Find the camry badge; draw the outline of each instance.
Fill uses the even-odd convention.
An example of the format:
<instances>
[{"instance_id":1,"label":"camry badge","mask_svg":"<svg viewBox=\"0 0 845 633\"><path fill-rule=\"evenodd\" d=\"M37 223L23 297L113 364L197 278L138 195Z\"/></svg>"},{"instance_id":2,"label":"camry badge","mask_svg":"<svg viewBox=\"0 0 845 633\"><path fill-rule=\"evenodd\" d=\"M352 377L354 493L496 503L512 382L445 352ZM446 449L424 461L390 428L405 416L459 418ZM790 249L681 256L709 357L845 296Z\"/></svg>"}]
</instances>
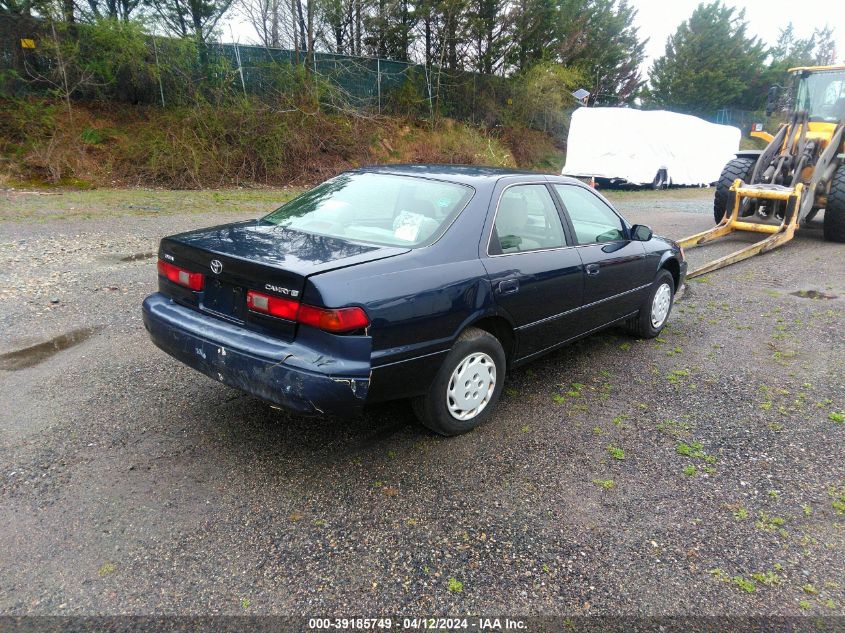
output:
<instances>
[{"instance_id":1,"label":"camry badge","mask_svg":"<svg viewBox=\"0 0 845 633\"><path fill-rule=\"evenodd\" d=\"M223 268L223 264L219 260L215 259L210 261L210 265L211 271L216 274L219 274Z\"/></svg>"}]
</instances>

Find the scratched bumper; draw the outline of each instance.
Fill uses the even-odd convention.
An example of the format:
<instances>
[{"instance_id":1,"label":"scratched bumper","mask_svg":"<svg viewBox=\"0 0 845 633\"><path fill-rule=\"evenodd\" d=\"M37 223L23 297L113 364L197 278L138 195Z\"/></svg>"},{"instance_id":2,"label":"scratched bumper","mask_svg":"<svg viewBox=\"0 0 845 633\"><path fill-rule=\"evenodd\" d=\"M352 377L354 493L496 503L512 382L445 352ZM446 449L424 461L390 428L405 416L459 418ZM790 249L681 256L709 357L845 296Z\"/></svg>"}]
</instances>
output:
<instances>
[{"instance_id":1,"label":"scratched bumper","mask_svg":"<svg viewBox=\"0 0 845 633\"><path fill-rule=\"evenodd\" d=\"M365 403L369 388L371 338L363 336L337 336L302 326L295 342L282 341L179 305L158 292L146 298L143 303L143 319L145 327L156 346L185 364L223 383L293 411L311 414L323 413L345 416L358 414Z\"/></svg>"}]
</instances>

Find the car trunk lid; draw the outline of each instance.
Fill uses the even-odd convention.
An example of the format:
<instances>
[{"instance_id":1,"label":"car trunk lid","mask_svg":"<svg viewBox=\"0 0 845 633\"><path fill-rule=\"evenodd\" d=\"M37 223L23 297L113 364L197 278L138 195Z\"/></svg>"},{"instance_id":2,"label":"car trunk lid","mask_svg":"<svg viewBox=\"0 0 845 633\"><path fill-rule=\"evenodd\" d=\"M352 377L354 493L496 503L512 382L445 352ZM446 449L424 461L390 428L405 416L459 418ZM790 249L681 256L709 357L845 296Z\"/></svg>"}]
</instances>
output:
<instances>
[{"instance_id":1,"label":"car trunk lid","mask_svg":"<svg viewBox=\"0 0 845 633\"><path fill-rule=\"evenodd\" d=\"M171 263L205 274L205 284L197 299L196 308L256 330L266 330L292 340L296 331L295 322L263 316L249 311L246 306L246 292L251 290L300 302L308 277L328 271L386 258L409 252L407 248L372 245L295 231L271 224L253 220L185 233L166 238L161 243L160 256Z\"/></svg>"}]
</instances>

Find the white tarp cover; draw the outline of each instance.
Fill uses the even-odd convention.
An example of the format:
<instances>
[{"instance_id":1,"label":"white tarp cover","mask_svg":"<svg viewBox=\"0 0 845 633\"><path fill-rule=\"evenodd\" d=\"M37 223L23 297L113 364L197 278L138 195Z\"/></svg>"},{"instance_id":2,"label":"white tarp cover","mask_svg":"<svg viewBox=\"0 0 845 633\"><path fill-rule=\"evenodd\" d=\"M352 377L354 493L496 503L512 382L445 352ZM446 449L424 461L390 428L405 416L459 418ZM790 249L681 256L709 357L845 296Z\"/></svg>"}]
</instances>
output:
<instances>
[{"instance_id":1,"label":"white tarp cover","mask_svg":"<svg viewBox=\"0 0 845 633\"><path fill-rule=\"evenodd\" d=\"M739 148L741 133L738 128L710 123L696 117L667 111L647 111L624 108L598 108L580 107L573 113L568 136L566 164L562 171L563 175L623 179L633 184L646 185L652 184L660 169L666 169L672 185L706 185L718 180L725 165Z\"/></svg>"}]
</instances>

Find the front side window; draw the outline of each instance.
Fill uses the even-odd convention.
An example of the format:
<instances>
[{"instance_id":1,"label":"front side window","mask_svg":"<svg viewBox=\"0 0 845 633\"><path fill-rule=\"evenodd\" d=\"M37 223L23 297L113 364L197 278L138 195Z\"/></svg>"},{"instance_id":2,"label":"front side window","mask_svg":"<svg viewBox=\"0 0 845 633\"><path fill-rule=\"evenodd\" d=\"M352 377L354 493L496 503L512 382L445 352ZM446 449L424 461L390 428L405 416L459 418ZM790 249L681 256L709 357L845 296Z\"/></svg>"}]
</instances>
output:
<instances>
[{"instance_id":1,"label":"front side window","mask_svg":"<svg viewBox=\"0 0 845 633\"><path fill-rule=\"evenodd\" d=\"M503 254L562 247L567 245L559 214L549 191L544 184L528 184L509 187L505 190L500 199L495 222L495 235L498 239L499 249L492 245L493 249Z\"/></svg>"},{"instance_id":2,"label":"front side window","mask_svg":"<svg viewBox=\"0 0 845 633\"><path fill-rule=\"evenodd\" d=\"M796 110L808 110L810 121L837 122L845 115L845 71L824 71L804 74L799 81Z\"/></svg>"},{"instance_id":3,"label":"front side window","mask_svg":"<svg viewBox=\"0 0 845 633\"><path fill-rule=\"evenodd\" d=\"M586 244L608 242L625 239L624 226L620 218L600 199L585 188L571 185L555 185L555 189L562 200L565 208L573 225L579 244Z\"/></svg>"},{"instance_id":4,"label":"front side window","mask_svg":"<svg viewBox=\"0 0 845 633\"><path fill-rule=\"evenodd\" d=\"M473 189L464 185L409 176L366 172L343 174L321 184L291 201L264 217L262 221L305 233L389 246L421 246L432 242L439 237L466 205L474 193Z\"/></svg>"}]
</instances>

